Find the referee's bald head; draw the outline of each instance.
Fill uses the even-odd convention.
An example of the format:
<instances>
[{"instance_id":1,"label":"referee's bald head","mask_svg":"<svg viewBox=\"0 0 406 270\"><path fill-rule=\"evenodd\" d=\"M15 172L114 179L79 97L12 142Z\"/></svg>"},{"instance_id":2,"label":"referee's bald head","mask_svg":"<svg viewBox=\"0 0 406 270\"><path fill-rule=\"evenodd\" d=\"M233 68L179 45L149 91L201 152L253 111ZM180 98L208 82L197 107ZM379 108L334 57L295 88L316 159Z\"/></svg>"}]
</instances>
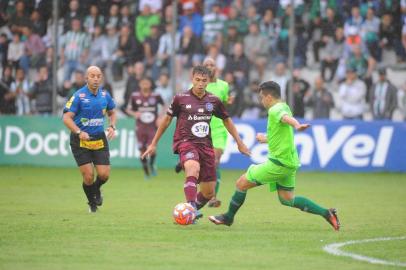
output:
<instances>
[{"instance_id":1,"label":"referee's bald head","mask_svg":"<svg viewBox=\"0 0 406 270\"><path fill-rule=\"evenodd\" d=\"M86 77L88 76L90 72L94 72L102 74L100 73L102 73L100 68L96 66L92 65L94 66L89 66L86 71Z\"/></svg>"}]
</instances>

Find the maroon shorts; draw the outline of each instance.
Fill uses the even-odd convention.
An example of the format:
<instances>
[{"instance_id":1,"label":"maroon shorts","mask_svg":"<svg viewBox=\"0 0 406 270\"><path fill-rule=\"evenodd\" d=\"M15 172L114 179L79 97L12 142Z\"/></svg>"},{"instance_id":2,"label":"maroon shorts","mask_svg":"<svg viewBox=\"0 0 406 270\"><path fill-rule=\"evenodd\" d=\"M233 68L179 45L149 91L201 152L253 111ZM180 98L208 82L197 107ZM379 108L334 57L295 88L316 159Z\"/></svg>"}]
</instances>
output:
<instances>
[{"instance_id":1,"label":"maroon shorts","mask_svg":"<svg viewBox=\"0 0 406 270\"><path fill-rule=\"evenodd\" d=\"M177 151L179 154L181 164L184 166L184 163L189 160L194 160L200 163L200 171L198 179L198 183L203 182L207 182L216 181L216 173L215 156L213 148L205 145L194 144L189 142L183 142L177 147Z\"/></svg>"},{"instance_id":2,"label":"maroon shorts","mask_svg":"<svg viewBox=\"0 0 406 270\"><path fill-rule=\"evenodd\" d=\"M154 127L152 128L137 128L136 133L138 148L140 150L145 151L146 149L151 143L156 131L156 128Z\"/></svg>"}]
</instances>

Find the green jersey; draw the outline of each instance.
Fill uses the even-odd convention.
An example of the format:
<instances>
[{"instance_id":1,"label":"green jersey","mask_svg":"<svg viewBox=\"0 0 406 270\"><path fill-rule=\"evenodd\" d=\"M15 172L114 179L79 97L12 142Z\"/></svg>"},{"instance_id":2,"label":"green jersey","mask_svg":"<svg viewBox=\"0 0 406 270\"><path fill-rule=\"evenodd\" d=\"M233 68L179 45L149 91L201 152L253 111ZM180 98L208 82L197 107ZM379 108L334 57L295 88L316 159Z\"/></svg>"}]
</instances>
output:
<instances>
[{"instance_id":1,"label":"green jersey","mask_svg":"<svg viewBox=\"0 0 406 270\"><path fill-rule=\"evenodd\" d=\"M292 116L292 113L288 105L285 103L280 102L272 106L268 111L267 136L269 153L268 154L268 158L278 161L287 167L296 168L300 166L299 160L296 148L294 142L294 133L293 128L289 125L280 121L284 115Z\"/></svg>"},{"instance_id":2,"label":"green jersey","mask_svg":"<svg viewBox=\"0 0 406 270\"><path fill-rule=\"evenodd\" d=\"M211 93L218 97L224 104L227 102L229 93L229 87L228 83L222 80L218 79L217 78L216 82L212 82L207 85L206 90ZM226 130L222 120L216 117L212 116L212 117L210 125L211 130L216 132L219 129L224 129L225 132Z\"/></svg>"}]
</instances>

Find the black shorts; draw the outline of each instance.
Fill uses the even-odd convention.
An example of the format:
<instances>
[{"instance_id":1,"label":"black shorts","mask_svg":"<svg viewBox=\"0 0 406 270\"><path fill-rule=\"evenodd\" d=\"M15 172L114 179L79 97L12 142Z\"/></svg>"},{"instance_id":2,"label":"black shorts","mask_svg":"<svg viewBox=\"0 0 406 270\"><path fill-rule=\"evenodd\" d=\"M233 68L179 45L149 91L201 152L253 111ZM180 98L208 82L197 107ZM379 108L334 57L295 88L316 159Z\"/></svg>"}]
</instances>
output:
<instances>
[{"instance_id":1,"label":"black shorts","mask_svg":"<svg viewBox=\"0 0 406 270\"><path fill-rule=\"evenodd\" d=\"M81 146L80 140L78 135L71 133L70 138L70 144L72 153L78 166L81 166L88 163L92 163L95 165L110 165L110 155L108 143L107 139L104 133L97 136L92 135L92 139L88 142L89 146ZM88 148L92 145L96 145L95 150ZM102 142L102 147L99 146Z\"/></svg>"}]
</instances>

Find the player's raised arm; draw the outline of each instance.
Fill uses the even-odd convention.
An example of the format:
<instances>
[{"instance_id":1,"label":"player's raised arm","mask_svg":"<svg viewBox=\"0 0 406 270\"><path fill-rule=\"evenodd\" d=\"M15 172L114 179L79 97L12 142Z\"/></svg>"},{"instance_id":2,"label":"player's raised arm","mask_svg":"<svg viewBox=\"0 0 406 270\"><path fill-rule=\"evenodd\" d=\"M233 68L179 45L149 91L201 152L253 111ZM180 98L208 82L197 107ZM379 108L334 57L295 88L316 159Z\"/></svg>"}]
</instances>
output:
<instances>
[{"instance_id":1,"label":"player's raised arm","mask_svg":"<svg viewBox=\"0 0 406 270\"><path fill-rule=\"evenodd\" d=\"M285 114L281 119L282 122L288 124L294 128L298 131L303 131L310 127L310 124L302 124L297 120L293 117L289 116L290 115Z\"/></svg>"},{"instance_id":2,"label":"player's raised arm","mask_svg":"<svg viewBox=\"0 0 406 270\"><path fill-rule=\"evenodd\" d=\"M231 118L229 117L227 117L227 118L223 120L224 125L228 131L232 136L235 140L237 144L239 151L243 154L249 156L251 155L250 151L246 145L245 145L240 137L236 128Z\"/></svg>"},{"instance_id":3,"label":"player's raised arm","mask_svg":"<svg viewBox=\"0 0 406 270\"><path fill-rule=\"evenodd\" d=\"M161 123L158 128L151 143L141 157L143 159L149 155L150 154L155 153L156 149L156 146L160 139L163 134L171 123L173 117L167 114L167 115L164 116Z\"/></svg>"}]
</instances>

